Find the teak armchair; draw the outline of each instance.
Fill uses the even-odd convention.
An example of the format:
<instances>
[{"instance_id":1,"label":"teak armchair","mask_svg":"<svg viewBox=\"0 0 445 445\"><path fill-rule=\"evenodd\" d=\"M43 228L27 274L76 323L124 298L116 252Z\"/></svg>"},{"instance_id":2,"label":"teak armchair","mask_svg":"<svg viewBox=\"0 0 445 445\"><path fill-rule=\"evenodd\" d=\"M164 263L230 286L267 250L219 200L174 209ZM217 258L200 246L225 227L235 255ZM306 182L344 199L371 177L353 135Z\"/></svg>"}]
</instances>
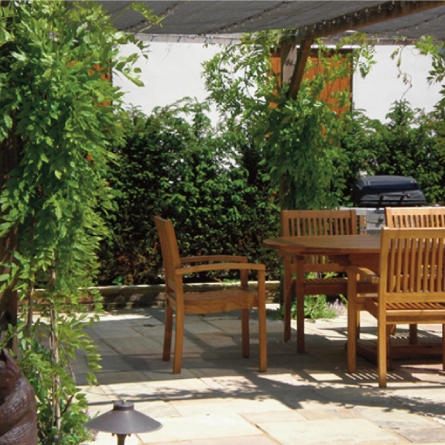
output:
<instances>
[{"instance_id":1,"label":"teak armchair","mask_svg":"<svg viewBox=\"0 0 445 445\"><path fill-rule=\"evenodd\" d=\"M163 360L167 362L170 358L173 321L173 311L176 312L173 373L181 373L184 330L184 314L199 314L216 313L241 309L242 353L243 357L248 357L250 352L249 335L249 308L258 308L259 324L259 345L260 371L266 371L267 367L265 288L265 265L249 263L246 257L224 255L180 258L176 237L172 222L155 216L155 221L159 235L165 272L166 300L166 312L163 354ZM183 286L183 276L190 273L208 271L213 270L240 270L241 287L225 290L185 293ZM252 289L248 287L248 270L256 270L258 274L258 289ZM191 263L213 262L210 264L190 265Z\"/></svg>"},{"instance_id":2,"label":"teak armchair","mask_svg":"<svg viewBox=\"0 0 445 445\"><path fill-rule=\"evenodd\" d=\"M304 329L304 295L337 294L347 294L347 278L341 277L319 278L305 278L303 274L311 272L318 273L346 272L346 267L332 262L325 256L300 256L296 257L291 254L284 254L284 341L289 341L291 337L291 304L292 290L295 290L297 303L297 352L304 352L305 348ZM355 210L282 210L281 215L281 230L282 236L307 236L312 235L329 236L353 235L358 234L358 222ZM293 274L298 274L297 278L293 278Z\"/></svg>"},{"instance_id":3,"label":"teak armchair","mask_svg":"<svg viewBox=\"0 0 445 445\"><path fill-rule=\"evenodd\" d=\"M389 342L389 330L392 325L401 323L416 324L420 323L431 324L445 324L445 228L396 229L384 227L382 231L378 275L368 270L350 266L349 271L349 287L353 293L356 284L355 279L358 272L368 275L369 279L378 285L378 297L367 297L364 302L364 308L377 319L378 327L378 337L377 352L379 383L379 387L387 387L387 361ZM354 326L348 326L348 372L355 372L356 366L356 346L357 338L354 331ZM442 334L442 361L445 370L445 365L444 328Z\"/></svg>"}]
</instances>

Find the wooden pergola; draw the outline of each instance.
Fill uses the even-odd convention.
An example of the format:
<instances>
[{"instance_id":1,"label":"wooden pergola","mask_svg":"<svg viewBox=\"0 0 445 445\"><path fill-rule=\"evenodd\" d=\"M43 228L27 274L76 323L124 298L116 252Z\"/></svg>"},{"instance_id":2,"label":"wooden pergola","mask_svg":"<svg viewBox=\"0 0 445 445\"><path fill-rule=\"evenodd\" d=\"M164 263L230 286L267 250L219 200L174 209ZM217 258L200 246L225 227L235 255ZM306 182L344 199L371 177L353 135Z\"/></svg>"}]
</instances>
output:
<instances>
[{"instance_id":1,"label":"wooden pergola","mask_svg":"<svg viewBox=\"0 0 445 445\"><path fill-rule=\"evenodd\" d=\"M179 41L182 37L191 35L202 37L207 41L213 41L217 36L276 29L287 29L291 30L281 44L281 62L283 81L291 84L289 91L290 97L296 97L303 77L305 64L315 39L341 34L353 30L358 30L369 34L377 38L396 38L407 41L417 40L424 35L434 36L439 42L445 40L445 25L441 20L445 15L445 1L439 1L286 1L192 1L142 1L146 6L162 19L162 27L152 27L138 12L128 11L119 16L129 3L125 1L98 1L112 16L117 18L115 24L120 29L136 33L140 38L157 39L173 34L177 35Z\"/></svg>"},{"instance_id":2,"label":"wooden pergola","mask_svg":"<svg viewBox=\"0 0 445 445\"><path fill-rule=\"evenodd\" d=\"M281 61L283 80L290 83L289 95L296 98L303 76L305 63L314 39L340 34L352 30L359 30L381 39L398 37L402 39L415 40L424 35L434 36L438 41L445 41L445 1L304 1L270 1L266 0L252 1L243 0L229 1L208 1L186 0L142 1L156 16L163 17L162 27L154 27L138 12L131 10L123 12L128 6L130 1L98 1L111 16L116 27L127 32L135 33L138 37L150 40L157 36L166 36L174 34L180 36L196 36L208 40L220 35L227 36L256 31L278 29L291 29L281 44ZM17 156L13 137L0 143L0 191L8 173L14 168ZM14 293L8 291L0 295L0 330L9 323L15 324L17 317L17 302ZM7 259L9 251L14 249L14 236L0 239L0 261Z\"/></svg>"}]
</instances>

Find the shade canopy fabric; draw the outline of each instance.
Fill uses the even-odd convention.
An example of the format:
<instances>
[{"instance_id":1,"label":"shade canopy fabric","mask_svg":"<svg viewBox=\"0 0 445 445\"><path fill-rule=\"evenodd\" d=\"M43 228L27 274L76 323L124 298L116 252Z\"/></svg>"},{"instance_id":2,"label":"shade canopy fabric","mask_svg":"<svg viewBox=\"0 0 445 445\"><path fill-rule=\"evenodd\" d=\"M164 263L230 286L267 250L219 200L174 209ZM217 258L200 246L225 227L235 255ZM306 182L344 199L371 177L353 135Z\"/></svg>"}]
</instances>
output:
<instances>
[{"instance_id":1,"label":"shade canopy fabric","mask_svg":"<svg viewBox=\"0 0 445 445\"><path fill-rule=\"evenodd\" d=\"M167 1L142 1L156 15L163 18L161 26L149 24L139 12L128 10L119 16L129 5L130 1L99 1L113 18L117 18L114 24L119 29L143 35L156 35L161 37L169 35L198 36L206 37L275 29L292 29L292 43L298 43L308 38L330 36L350 30L362 31L379 38L416 40L425 35L433 36L439 41L445 41L445 1L309 1L249 1L245 0L227 1L201 1L189 0Z\"/></svg>"}]
</instances>

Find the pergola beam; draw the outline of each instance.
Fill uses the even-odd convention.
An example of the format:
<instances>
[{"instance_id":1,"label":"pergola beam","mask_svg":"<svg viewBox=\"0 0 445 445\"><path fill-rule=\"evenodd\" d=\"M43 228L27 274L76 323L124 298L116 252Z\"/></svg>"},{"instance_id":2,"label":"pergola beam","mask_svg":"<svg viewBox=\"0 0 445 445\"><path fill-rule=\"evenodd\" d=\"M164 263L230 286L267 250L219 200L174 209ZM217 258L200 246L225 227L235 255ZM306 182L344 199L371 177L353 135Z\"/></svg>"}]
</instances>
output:
<instances>
[{"instance_id":1,"label":"pergola beam","mask_svg":"<svg viewBox=\"0 0 445 445\"><path fill-rule=\"evenodd\" d=\"M311 50L311 46L313 42L313 39L307 39L301 43L297 53L297 58L290 83L290 87L287 93L287 96L295 99L297 96L303 79L305 66ZM293 52L295 55L295 51L289 51L286 58L288 64ZM287 45L288 48L294 48L294 46ZM282 60L282 64L286 65L286 61ZM285 79L283 75L283 81Z\"/></svg>"},{"instance_id":2,"label":"pergola beam","mask_svg":"<svg viewBox=\"0 0 445 445\"><path fill-rule=\"evenodd\" d=\"M333 19L315 23L304 27L296 29L294 35L284 37L281 44L281 53L282 81L291 83L288 92L288 97L296 98L304 75L304 71L307 59L309 56L312 43L315 39L341 33L353 29L358 29L370 25L406 16L440 6L445 5L445 1L415 1L401 2L389 1L371 8L366 8L347 15L340 16ZM295 45L299 45L298 55L293 73L291 78L289 74L292 69L293 60L295 60Z\"/></svg>"},{"instance_id":3,"label":"pergola beam","mask_svg":"<svg viewBox=\"0 0 445 445\"><path fill-rule=\"evenodd\" d=\"M294 30L296 35L285 37L283 41L287 44L297 44L308 39L315 39L344 32L349 30L353 30L390 20L399 18L440 6L445 5L445 1L389 1L373 7L360 10L350 14L339 16L333 19L320 21Z\"/></svg>"}]
</instances>

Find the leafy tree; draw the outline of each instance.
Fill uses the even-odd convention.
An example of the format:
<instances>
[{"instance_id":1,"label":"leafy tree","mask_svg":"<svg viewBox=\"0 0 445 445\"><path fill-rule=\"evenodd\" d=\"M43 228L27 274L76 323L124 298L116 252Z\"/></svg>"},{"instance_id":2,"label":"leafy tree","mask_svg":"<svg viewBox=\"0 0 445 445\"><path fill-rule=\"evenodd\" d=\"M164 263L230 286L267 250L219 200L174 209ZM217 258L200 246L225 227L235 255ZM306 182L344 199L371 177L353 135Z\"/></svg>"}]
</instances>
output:
<instances>
[{"instance_id":1,"label":"leafy tree","mask_svg":"<svg viewBox=\"0 0 445 445\"><path fill-rule=\"evenodd\" d=\"M433 60L432 68L429 73L430 75L428 78L429 82L442 82L445 77L445 44L442 42L439 43L434 41L434 38L424 36L421 41L415 44L422 54L432 56ZM436 118L438 122L438 128L437 143L441 153L445 158L445 86L443 83L440 93L442 97L436 105Z\"/></svg>"},{"instance_id":2,"label":"leafy tree","mask_svg":"<svg viewBox=\"0 0 445 445\"><path fill-rule=\"evenodd\" d=\"M280 85L280 80L273 73L270 58L271 50L277 47L280 40L285 40L286 32L265 32L242 36L240 44L230 45L204 65L206 86L215 104L234 134L249 134L258 151L264 154L264 163L274 185L280 189L280 197L283 208L312 209L337 207L344 184L341 172L346 160L340 145L341 136L346 126L351 124L349 113L337 114L333 108L348 106L350 98L348 90L330 94L336 103L321 100L321 94L326 84L349 74L353 68L359 66L365 75L372 57L372 52L361 37L361 48L367 50L353 52L344 59L336 52L329 51L319 42L319 56L324 69L311 80L305 79L295 100L287 96L288 84ZM364 55L364 61L359 65L360 55Z\"/></svg>"},{"instance_id":3,"label":"leafy tree","mask_svg":"<svg viewBox=\"0 0 445 445\"><path fill-rule=\"evenodd\" d=\"M39 440L41 444L73 444L82 441L86 434L82 426L86 419L86 401L75 385L69 362L82 350L85 354L92 370L97 370L99 357L82 327L90 322L82 309L81 300L92 297L100 311L96 293L88 291L97 273L97 250L101 239L108 234L99 210L111 209L112 192L107 182L107 163L116 158L110 151L111 141L122 139L122 130L118 113L121 94L107 79L112 70L140 83L131 70L136 57L119 58L117 46L134 40L133 36L117 31L110 23L110 19L95 2L75 3L60 1L2 3L0 17L0 47L2 54L0 65L0 142L14 139L19 160L1 191L0 202L3 220L0 226L0 237L5 236L12 230L17 234L17 246L12 252L13 260L2 264L6 272L0 275L0 297L12 289L19 292L21 317L17 326L9 325L8 334L18 338L18 361L35 390L38 406ZM150 20L155 19L142 7L137 8ZM39 319L33 320L33 304L39 311ZM49 342L49 349L45 348L46 336ZM94 375L90 372L89 381L94 381Z\"/></svg>"}]
</instances>

